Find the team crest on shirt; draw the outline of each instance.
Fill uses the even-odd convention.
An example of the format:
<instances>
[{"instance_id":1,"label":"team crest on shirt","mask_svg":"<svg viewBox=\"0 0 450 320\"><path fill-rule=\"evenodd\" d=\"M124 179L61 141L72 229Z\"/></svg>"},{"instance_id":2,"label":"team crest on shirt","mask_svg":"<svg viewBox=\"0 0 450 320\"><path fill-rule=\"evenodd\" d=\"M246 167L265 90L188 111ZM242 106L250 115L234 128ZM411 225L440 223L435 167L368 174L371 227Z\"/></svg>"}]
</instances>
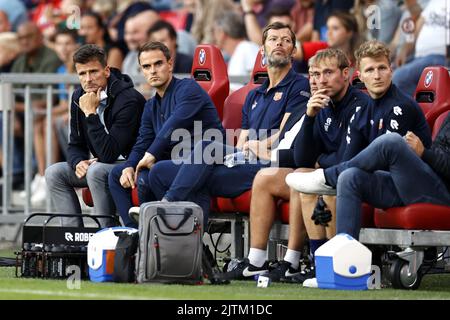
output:
<instances>
[{"instance_id":1,"label":"team crest on shirt","mask_svg":"<svg viewBox=\"0 0 450 320\"><path fill-rule=\"evenodd\" d=\"M282 98L283 92L276 92L274 95L273 99L274 101L278 101Z\"/></svg>"},{"instance_id":2,"label":"team crest on shirt","mask_svg":"<svg viewBox=\"0 0 450 320\"><path fill-rule=\"evenodd\" d=\"M251 109L253 110L257 105L257 101L256 101L252 104Z\"/></svg>"},{"instance_id":3,"label":"team crest on shirt","mask_svg":"<svg viewBox=\"0 0 450 320\"><path fill-rule=\"evenodd\" d=\"M325 121L324 128L325 132L328 132L329 127L331 124L332 120L331 118L327 118L326 123Z\"/></svg>"}]
</instances>

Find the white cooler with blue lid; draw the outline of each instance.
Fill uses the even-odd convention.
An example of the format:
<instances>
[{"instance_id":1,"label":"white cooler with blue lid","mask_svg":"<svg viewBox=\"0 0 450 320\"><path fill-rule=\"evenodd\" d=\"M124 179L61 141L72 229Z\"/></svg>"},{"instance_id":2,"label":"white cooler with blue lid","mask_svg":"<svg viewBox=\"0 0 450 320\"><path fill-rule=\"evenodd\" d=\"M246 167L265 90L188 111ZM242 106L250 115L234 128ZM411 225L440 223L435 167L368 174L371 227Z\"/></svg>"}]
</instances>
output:
<instances>
[{"instance_id":1,"label":"white cooler with blue lid","mask_svg":"<svg viewBox=\"0 0 450 320\"><path fill-rule=\"evenodd\" d=\"M315 255L315 260L316 276L319 288L349 290L364 290L368 289L367 284L368 279L371 273L371 267L372 253L368 248L346 233L341 233L332 238L316 250Z\"/></svg>"},{"instance_id":2,"label":"white cooler with blue lid","mask_svg":"<svg viewBox=\"0 0 450 320\"><path fill-rule=\"evenodd\" d=\"M123 232L127 232L131 234L139 231L135 228L123 227L113 227L111 228L106 228L99 231L92 236L88 244L87 260L89 268L89 276L91 281L96 282L105 282L113 280L114 264L115 250L118 239L116 233Z\"/></svg>"}]
</instances>

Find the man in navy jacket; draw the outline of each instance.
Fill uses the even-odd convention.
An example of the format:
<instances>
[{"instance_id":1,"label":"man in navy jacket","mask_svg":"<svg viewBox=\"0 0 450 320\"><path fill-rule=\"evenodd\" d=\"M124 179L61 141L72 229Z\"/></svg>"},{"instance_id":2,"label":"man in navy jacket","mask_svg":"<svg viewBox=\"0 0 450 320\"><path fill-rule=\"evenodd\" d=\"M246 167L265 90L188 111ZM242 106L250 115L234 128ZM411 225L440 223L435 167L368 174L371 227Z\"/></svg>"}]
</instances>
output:
<instances>
[{"instance_id":1,"label":"man in navy jacket","mask_svg":"<svg viewBox=\"0 0 450 320\"><path fill-rule=\"evenodd\" d=\"M145 98L134 89L131 79L116 69L107 67L105 51L95 45L84 45L74 55L75 67L80 80L81 87L76 90L72 96L70 130L67 162L55 163L46 170L46 179L54 211L59 213L74 214L81 214L81 208L74 188L89 187L93 198L95 213L105 215L114 215L116 210L108 188L108 175L117 161L122 161L127 158L136 139ZM79 225L83 223L77 218L65 218L64 224Z\"/></svg>"},{"instance_id":2,"label":"man in navy jacket","mask_svg":"<svg viewBox=\"0 0 450 320\"><path fill-rule=\"evenodd\" d=\"M141 48L138 55L139 62L145 77L150 86L156 89L156 95L145 104L138 138L126 162L113 169L109 178L110 189L123 222L127 226L133 227L137 225L128 217L128 211L132 207L131 196L131 189L139 185L139 202L155 200L152 188L148 181L151 168L160 160L180 160L190 154L195 142L201 139L205 130L211 130L219 140L223 138L224 131L214 104L206 92L192 79L178 79L173 76L173 62L168 48L160 42L149 42Z\"/></svg>"}]
</instances>

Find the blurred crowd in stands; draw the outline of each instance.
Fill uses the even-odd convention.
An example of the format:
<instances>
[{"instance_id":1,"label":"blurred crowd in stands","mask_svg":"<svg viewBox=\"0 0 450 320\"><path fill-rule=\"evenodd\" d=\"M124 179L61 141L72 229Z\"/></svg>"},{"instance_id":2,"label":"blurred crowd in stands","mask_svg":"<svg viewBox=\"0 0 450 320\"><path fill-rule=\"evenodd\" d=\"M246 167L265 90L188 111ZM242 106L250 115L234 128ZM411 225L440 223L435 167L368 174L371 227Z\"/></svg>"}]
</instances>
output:
<instances>
[{"instance_id":1,"label":"blurred crowd in stands","mask_svg":"<svg viewBox=\"0 0 450 320\"><path fill-rule=\"evenodd\" d=\"M267 24L277 21L290 25L296 34L298 51L295 56L294 69L299 73L307 73L307 43L342 49L353 67L355 62L354 52L364 40L377 39L389 45L391 50L394 72L393 81L399 88L412 95L423 68L429 65L445 65L445 33L446 21L440 0L222 0L149 0L145 1L127 0L0 0L0 73L74 73L72 56L81 44L95 44L106 49L109 66L114 67L131 76L140 74L137 56L138 48L149 41L161 41L168 47L174 60L174 73L190 73L194 50L197 44L213 44L219 47L228 66L228 76L249 76L261 44L262 30ZM45 143L45 96L33 96L34 124L34 158L36 174L32 184L32 204L42 203L46 197L44 172L46 152ZM52 162L64 160L67 146L68 114L68 93L60 91L53 109L54 138ZM16 104L14 159L14 189L23 188L23 125L24 99L17 95ZM235 90L243 84L231 83L231 90Z\"/></svg>"}]
</instances>

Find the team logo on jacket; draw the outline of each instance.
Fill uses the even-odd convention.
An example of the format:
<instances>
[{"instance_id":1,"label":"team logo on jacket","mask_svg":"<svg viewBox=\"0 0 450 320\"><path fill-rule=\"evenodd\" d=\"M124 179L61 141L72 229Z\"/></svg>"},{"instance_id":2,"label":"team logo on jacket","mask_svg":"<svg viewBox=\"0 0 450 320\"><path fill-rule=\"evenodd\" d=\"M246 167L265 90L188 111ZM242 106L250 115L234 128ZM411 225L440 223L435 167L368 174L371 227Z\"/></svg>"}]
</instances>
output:
<instances>
[{"instance_id":1,"label":"team logo on jacket","mask_svg":"<svg viewBox=\"0 0 450 320\"><path fill-rule=\"evenodd\" d=\"M199 52L199 57L198 55L200 65L203 65L205 63L206 59L206 51L203 49L202 48Z\"/></svg>"},{"instance_id":2,"label":"team logo on jacket","mask_svg":"<svg viewBox=\"0 0 450 320\"><path fill-rule=\"evenodd\" d=\"M402 110L400 106L395 106L394 108L393 106L393 111L396 116L402 115Z\"/></svg>"},{"instance_id":3,"label":"team logo on jacket","mask_svg":"<svg viewBox=\"0 0 450 320\"><path fill-rule=\"evenodd\" d=\"M283 92L276 92L273 98L274 101L278 101L282 98Z\"/></svg>"},{"instance_id":4,"label":"team logo on jacket","mask_svg":"<svg viewBox=\"0 0 450 320\"><path fill-rule=\"evenodd\" d=\"M427 89L431 84L433 79L433 71L429 70L431 71L428 71L425 77L424 84Z\"/></svg>"},{"instance_id":5,"label":"team logo on jacket","mask_svg":"<svg viewBox=\"0 0 450 320\"><path fill-rule=\"evenodd\" d=\"M327 118L326 123L324 125L324 129L327 133L329 128L329 127L331 124L332 120L331 118Z\"/></svg>"},{"instance_id":6,"label":"team logo on jacket","mask_svg":"<svg viewBox=\"0 0 450 320\"><path fill-rule=\"evenodd\" d=\"M395 120L392 119L390 122L390 125L391 129L396 130L400 129L399 128L399 123Z\"/></svg>"}]
</instances>

